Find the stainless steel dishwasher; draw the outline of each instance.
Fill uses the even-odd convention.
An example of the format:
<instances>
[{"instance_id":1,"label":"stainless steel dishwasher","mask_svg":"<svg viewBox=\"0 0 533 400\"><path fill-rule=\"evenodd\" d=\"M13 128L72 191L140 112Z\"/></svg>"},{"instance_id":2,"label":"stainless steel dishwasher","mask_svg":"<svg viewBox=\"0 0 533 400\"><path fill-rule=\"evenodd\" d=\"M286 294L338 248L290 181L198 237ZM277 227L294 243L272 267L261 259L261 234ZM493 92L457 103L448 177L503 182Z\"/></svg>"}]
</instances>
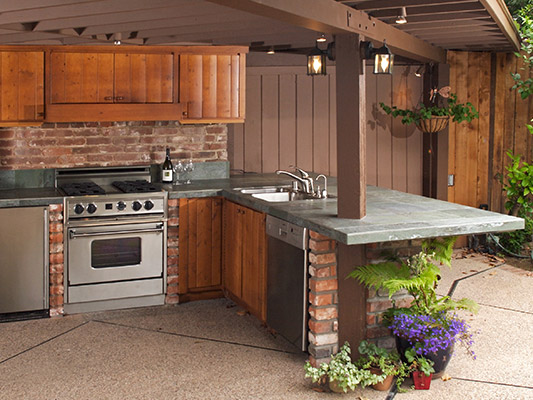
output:
<instances>
[{"instance_id":1,"label":"stainless steel dishwasher","mask_svg":"<svg viewBox=\"0 0 533 400\"><path fill-rule=\"evenodd\" d=\"M268 215L266 219L266 232L268 236L267 299L267 325L303 351L307 351L307 320L308 280L307 251L308 246L307 229L292 224L280 219Z\"/></svg>"},{"instance_id":2,"label":"stainless steel dishwasher","mask_svg":"<svg viewBox=\"0 0 533 400\"><path fill-rule=\"evenodd\" d=\"M49 259L48 224L48 207L16 207L18 208L0 208L0 320L11 320L41 317L48 315L48 289L49 285L48 272Z\"/></svg>"}]
</instances>

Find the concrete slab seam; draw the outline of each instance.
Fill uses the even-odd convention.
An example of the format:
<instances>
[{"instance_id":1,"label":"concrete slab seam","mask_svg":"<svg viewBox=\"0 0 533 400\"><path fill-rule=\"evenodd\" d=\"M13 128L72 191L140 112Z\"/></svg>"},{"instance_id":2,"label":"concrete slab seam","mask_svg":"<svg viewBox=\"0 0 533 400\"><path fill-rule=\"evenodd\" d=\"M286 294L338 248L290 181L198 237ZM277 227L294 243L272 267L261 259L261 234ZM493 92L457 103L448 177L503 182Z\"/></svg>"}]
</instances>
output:
<instances>
[{"instance_id":1,"label":"concrete slab seam","mask_svg":"<svg viewBox=\"0 0 533 400\"><path fill-rule=\"evenodd\" d=\"M465 378L456 377L452 377L452 379L479 383L483 383L495 385L511 387L528 389L532 389L533 391L533 386L528 386L520 385L505 383L488 381L484 381L480 380Z\"/></svg>"},{"instance_id":2,"label":"concrete slab seam","mask_svg":"<svg viewBox=\"0 0 533 400\"><path fill-rule=\"evenodd\" d=\"M18 353L11 356L3 360L0 360L0 365L4 364L4 363L32 350L43 345L52 341L85 325L91 321L87 321L80 324L61 333L56 335L28 348L23 350Z\"/></svg>"},{"instance_id":3,"label":"concrete slab seam","mask_svg":"<svg viewBox=\"0 0 533 400\"><path fill-rule=\"evenodd\" d=\"M164 334L174 336L213 342L227 344L264 350L282 353L291 354L298 354L297 352L293 352L271 348L266 347L247 344L217 339L198 336L183 334L172 332L160 330L156 330L145 328L116 323L108 321L96 320L91 320L94 322L126 328L141 330L156 333Z\"/></svg>"}]
</instances>

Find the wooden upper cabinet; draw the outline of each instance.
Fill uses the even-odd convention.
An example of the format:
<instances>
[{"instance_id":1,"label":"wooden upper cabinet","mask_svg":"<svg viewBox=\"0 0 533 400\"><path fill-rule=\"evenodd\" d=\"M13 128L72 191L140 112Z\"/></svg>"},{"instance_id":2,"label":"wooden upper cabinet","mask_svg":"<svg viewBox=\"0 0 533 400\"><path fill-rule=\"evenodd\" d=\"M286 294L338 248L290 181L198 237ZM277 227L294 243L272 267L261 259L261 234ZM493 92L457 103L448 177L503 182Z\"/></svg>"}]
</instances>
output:
<instances>
[{"instance_id":1,"label":"wooden upper cabinet","mask_svg":"<svg viewBox=\"0 0 533 400\"><path fill-rule=\"evenodd\" d=\"M66 52L51 52L50 57L50 104L102 103L112 103L114 99L114 90L113 86L114 76L114 58L112 53L88 53Z\"/></svg>"},{"instance_id":2,"label":"wooden upper cabinet","mask_svg":"<svg viewBox=\"0 0 533 400\"><path fill-rule=\"evenodd\" d=\"M231 47L213 54L215 48L207 47L199 54L180 54L180 100L185 106L183 119L180 121L184 123L229 122L244 122L245 114L245 81L246 49L241 47Z\"/></svg>"},{"instance_id":3,"label":"wooden upper cabinet","mask_svg":"<svg viewBox=\"0 0 533 400\"><path fill-rule=\"evenodd\" d=\"M51 52L51 59L50 100L51 104L102 103L174 103L174 55L170 53L164 54L117 53Z\"/></svg>"},{"instance_id":4,"label":"wooden upper cabinet","mask_svg":"<svg viewBox=\"0 0 533 400\"><path fill-rule=\"evenodd\" d=\"M0 125L6 126L25 125L39 123L44 120L44 51L0 51Z\"/></svg>"}]
</instances>

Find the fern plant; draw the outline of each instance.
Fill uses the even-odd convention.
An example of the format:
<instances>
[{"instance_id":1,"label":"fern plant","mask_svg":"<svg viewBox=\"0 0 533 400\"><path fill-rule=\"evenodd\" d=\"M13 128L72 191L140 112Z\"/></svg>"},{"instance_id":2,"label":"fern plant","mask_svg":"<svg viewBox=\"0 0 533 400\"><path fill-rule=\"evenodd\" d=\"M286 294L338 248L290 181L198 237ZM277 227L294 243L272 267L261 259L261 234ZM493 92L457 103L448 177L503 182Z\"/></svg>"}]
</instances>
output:
<instances>
[{"instance_id":1,"label":"fern plant","mask_svg":"<svg viewBox=\"0 0 533 400\"><path fill-rule=\"evenodd\" d=\"M413 298L412 306L407 310L411 313L421 315L431 315L441 312L446 312L461 309L466 309L477 313L477 304L469 299L453 300L448 296L438 298L435 290L439 279L441 270L436 264L442 264L450 267L455 237L427 240L423 241L421 252L404 260L389 261L375 264L370 264L357 268L348 275L368 287L372 287L378 290L382 288L388 290L389 298L394 301L392 296L405 289Z\"/></svg>"}]
</instances>

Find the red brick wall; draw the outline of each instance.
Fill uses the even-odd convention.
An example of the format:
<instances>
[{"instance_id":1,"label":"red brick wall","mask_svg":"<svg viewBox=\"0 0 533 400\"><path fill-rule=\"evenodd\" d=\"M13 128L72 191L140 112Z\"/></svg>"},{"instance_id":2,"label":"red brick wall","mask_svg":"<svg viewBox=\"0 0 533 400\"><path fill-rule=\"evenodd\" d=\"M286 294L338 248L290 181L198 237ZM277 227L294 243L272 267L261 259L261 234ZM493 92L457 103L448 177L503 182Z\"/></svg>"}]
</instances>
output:
<instances>
[{"instance_id":1,"label":"red brick wall","mask_svg":"<svg viewBox=\"0 0 533 400\"><path fill-rule=\"evenodd\" d=\"M167 235L168 233L167 266L167 292L165 302L168 304L175 304L179 302L178 291L178 237L179 199L168 199L168 228Z\"/></svg>"},{"instance_id":2,"label":"red brick wall","mask_svg":"<svg viewBox=\"0 0 533 400\"><path fill-rule=\"evenodd\" d=\"M374 289L367 289L367 321L366 334L367 338L375 342L379 346L387 348L394 348L395 344L394 338L391 335L389 329L382 325L383 312L392 306L392 301L389 299L387 290L381 289L377 291ZM415 240L407 240L403 241L399 241L369 244L365 246L366 257L369 263L377 263L387 261L391 256L406 257L416 254L421 250L421 241ZM411 302L412 298L406 291L392 296L397 307L407 307Z\"/></svg>"},{"instance_id":3,"label":"red brick wall","mask_svg":"<svg viewBox=\"0 0 533 400\"><path fill-rule=\"evenodd\" d=\"M308 332L310 361L315 365L328 361L330 356L338 351L338 297L337 293L338 285L337 278L336 241L309 230L309 310Z\"/></svg>"},{"instance_id":4,"label":"red brick wall","mask_svg":"<svg viewBox=\"0 0 533 400\"><path fill-rule=\"evenodd\" d=\"M40 127L20 127L0 129L0 169L25 169L103 166L138 165L159 163L163 161L166 147L170 147L173 158L192 159L197 162L227 160L227 125L180 125L176 122L159 122L75 123L65 124L45 124Z\"/></svg>"},{"instance_id":5,"label":"red brick wall","mask_svg":"<svg viewBox=\"0 0 533 400\"><path fill-rule=\"evenodd\" d=\"M49 298L50 316L57 316L63 314L64 295L64 266L63 231L63 208L62 204L53 204L49 206L49 282Z\"/></svg>"}]
</instances>

